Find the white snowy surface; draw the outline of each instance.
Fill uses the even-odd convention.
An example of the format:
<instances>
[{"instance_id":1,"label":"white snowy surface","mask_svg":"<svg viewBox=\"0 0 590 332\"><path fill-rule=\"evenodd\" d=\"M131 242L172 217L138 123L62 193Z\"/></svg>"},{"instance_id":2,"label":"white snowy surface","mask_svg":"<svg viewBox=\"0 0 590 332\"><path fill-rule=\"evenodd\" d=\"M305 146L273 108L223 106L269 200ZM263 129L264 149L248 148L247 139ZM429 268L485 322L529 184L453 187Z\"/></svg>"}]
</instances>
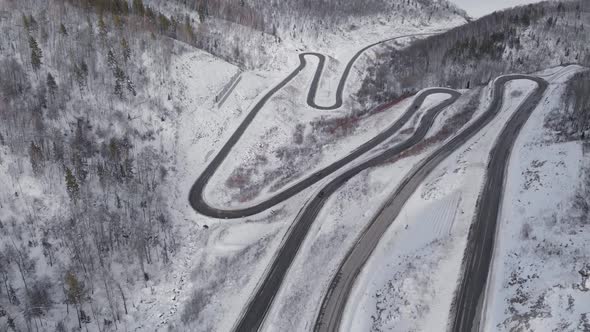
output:
<instances>
[{"instance_id":1,"label":"white snowy surface","mask_svg":"<svg viewBox=\"0 0 590 332\"><path fill-rule=\"evenodd\" d=\"M418 153L381 167L370 169L362 172L349 181L331 197L316 219L289 272L280 291L275 298L275 302L265 321L264 331L287 330L306 330L313 326L323 296L334 272L348 249L375 212L407 172L420 160L443 142L435 142ZM461 111L469 96L465 96L449 107L439 116L440 122ZM445 94L436 94L428 98L419 113L449 96ZM434 135L441 127L438 122L428 134L427 137ZM403 129L414 129L416 119ZM407 138L408 134L398 134L393 141L398 141L400 137ZM392 145L385 142L386 146ZM485 100L486 96L480 97Z\"/></svg>"},{"instance_id":2,"label":"white snowy surface","mask_svg":"<svg viewBox=\"0 0 590 332\"><path fill-rule=\"evenodd\" d=\"M326 134L313 129L311 123L321 120L327 121L348 118L359 106L351 94L359 88L364 69L374 56L371 49L358 59L349 76L343 95L344 106L334 111L320 111L307 106L306 99L310 83L319 61L313 56L306 56L307 66L294 80L274 95L260 112L214 176L205 191L205 197L209 204L218 206L239 207L248 206L261 201L285 187L341 157L391 124L401 114L391 111L383 112L354 121L352 129L343 134L339 133ZM429 23L397 25L378 20L371 19L357 30L332 34L321 37L321 43L315 44L316 40L309 40L305 49L301 45L292 49L289 40L279 52L287 52L287 61L281 62L280 71L274 72L257 71L261 75L267 77L269 88L277 83L299 64L297 53L304 51L319 52L326 55L326 62L316 96L316 103L320 105L332 105L335 100L335 91L343 70L352 56L364 46L385 39L398 36L417 34L416 37L403 38L390 44L402 46L414 39L425 37L420 34L444 30L465 22L459 16L450 20L434 21ZM230 176L241 166L248 171L248 176ZM303 143L298 146L294 143L295 136L302 127ZM282 156L277 153L295 145L297 152L291 150ZM245 180L244 185L227 186L229 182L240 183ZM245 185L254 189L254 194L244 189ZM248 112L249 108L242 105L241 111ZM298 171L286 171L289 167L298 169ZM241 81L238 87L249 83ZM232 107L224 104L223 108ZM289 177L287 172L294 172Z\"/></svg>"},{"instance_id":3,"label":"white snowy surface","mask_svg":"<svg viewBox=\"0 0 590 332\"><path fill-rule=\"evenodd\" d=\"M587 293L580 290L581 276L577 273L588 261L590 254L590 239L586 233L585 225L576 221L575 217L579 212L574 207L574 196L583 184L581 180L584 176L582 169L588 165L581 141L555 142L554 134L543 123L553 110L563 107L561 100L566 80L581 67L571 66L556 72L552 70L544 73L551 84L541 106L537 108L519 135L509 162L508 174L494 252L494 259L486 294L485 331L510 331L515 330L538 331L585 331L590 327L587 315L590 311L590 298Z\"/></svg>"},{"instance_id":4,"label":"white snowy surface","mask_svg":"<svg viewBox=\"0 0 590 332\"><path fill-rule=\"evenodd\" d=\"M263 275L284 236L285 232L310 192L317 189L319 184L269 211L253 217L234 220L219 220L202 216L194 212L188 204L187 197L193 182L229 137L258 99L285 77L287 72L297 64L296 60L292 61L293 66L280 65L280 70L270 71L259 70L242 72L241 79L222 107L218 108L214 99L239 69L200 51L173 58L171 75L179 91L174 97L174 107L180 110L175 123L178 127L174 145L177 167L169 196L182 238L177 241L187 244L174 256L170 271L147 288L133 295L135 323L129 324L139 331L149 326L159 329L203 331L226 331L231 329ZM288 91L277 104L289 105L300 103L305 100L308 85L315 70L315 60L308 59L307 75L303 73L297 78L300 91ZM339 71L322 80L317 100L320 104L333 102L333 95L324 91L334 89L342 67L335 69L339 63L327 60L328 72ZM266 106L260 113L261 124L253 123L251 131L258 134L271 119L281 118L280 108ZM367 138L375 134L370 126L391 116L392 112L386 111L368 118L360 126ZM364 44L365 35L355 33L345 48L352 54ZM366 28L375 40L390 37L389 33L400 33L401 31L386 29L377 30ZM185 308L192 306L198 312L191 323L184 327L182 319ZM316 116L318 111L291 107L307 121ZM252 140L245 135L239 144L258 144L256 134ZM194 226L209 226L207 232ZM241 164L242 160L234 160L234 166ZM212 181L209 187L214 188L219 185ZM291 59L297 59L296 53L291 53ZM194 303L195 298L203 303ZM233 151L229 158L235 158Z\"/></svg>"},{"instance_id":5,"label":"white snowy surface","mask_svg":"<svg viewBox=\"0 0 590 332\"><path fill-rule=\"evenodd\" d=\"M457 280L468 229L473 217L475 204L483 179L489 152L500 130L519 104L536 85L528 81L519 80L509 83L504 96L506 101L500 114L481 131L439 165L410 198L397 219L384 236L357 280L345 312L342 330L416 330L427 331L438 330L447 323L448 311L456 284L449 280ZM479 109L484 109L489 105L482 103Z\"/></svg>"}]
</instances>

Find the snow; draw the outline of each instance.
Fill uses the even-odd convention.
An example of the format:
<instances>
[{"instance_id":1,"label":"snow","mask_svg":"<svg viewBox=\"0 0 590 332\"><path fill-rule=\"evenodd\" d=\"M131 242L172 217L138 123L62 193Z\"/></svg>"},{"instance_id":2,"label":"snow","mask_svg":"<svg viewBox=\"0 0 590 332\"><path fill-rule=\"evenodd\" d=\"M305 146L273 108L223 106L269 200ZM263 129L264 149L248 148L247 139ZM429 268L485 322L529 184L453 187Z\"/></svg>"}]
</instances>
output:
<instances>
[{"instance_id":1,"label":"snow","mask_svg":"<svg viewBox=\"0 0 590 332\"><path fill-rule=\"evenodd\" d=\"M179 92L173 96L174 107L180 111L175 123L174 149L176 169L169 196L181 236L178 241L185 244L173 258L171 268L145 292L138 292L134 296L136 320L131 325L141 329L147 326L179 328L189 328L195 331L225 331L230 330L247 301L256 288L292 221L310 193L319 188L319 184L269 211L253 217L234 220L218 220L199 215L190 208L186 199L192 183L225 142L259 98L285 77L286 73L298 63L296 53L286 44L278 51L277 60L285 52L291 60L287 62L276 60L272 70L248 70L241 73L240 80L223 105L216 105L214 99L238 72L238 68L199 51L173 56L170 76L177 85L170 90ZM228 171L234 166L242 164L248 157L248 153L241 153L243 147L253 146L269 140L261 140L259 135L273 120L281 126L279 134L292 119L305 123L315 118L319 112L300 105L305 101L307 89L317 61L308 58L308 67L298 78L263 109L248 131L228 159ZM342 149L333 155L348 151L350 142L361 142L386 126L397 115L395 109L362 120L359 131L365 136L353 137L341 144L334 144ZM333 102L333 95L328 90L334 90L344 62L327 59L326 76L322 78L317 100L320 104ZM364 45L369 33L377 41L402 31L382 28L377 30L366 26L363 33L354 33L344 48L350 55L358 50L358 43ZM225 185L213 179L206 190L224 190ZM214 177L223 179L224 165ZM195 311L184 326L184 317L189 312ZM205 232L194 225L210 227ZM206 303L199 304L193 301L200 298ZM353 69L350 82L356 77ZM211 200L210 192L206 191L206 196ZM333 112L341 115L346 111ZM399 107L409 102L404 100ZM453 25L463 23L457 20ZM417 31L417 27L407 30ZM292 95L300 96L293 100Z\"/></svg>"},{"instance_id":2,"label":"snow","mask_svg":"<svg viewBox=\"0 0 590 332\"><path fill-rule=\"evenodd\" d=\"M284 330L306 330L313 326L323 296L332 277L340 262L363 228L391 192L412 167L442 142L437 145L431 146L420 154L409 156L396 162L364 171L357 175L331 196L326 205L319 214L289 271L284 282L264 323L263 330L267 331ZM441 119L445 119L460 111L469 96L464 96L440 115ZM427 98L422 108L417 112L420 116L425 110L449 96L445 94L436 94ZM399 134L391 140L396 141L406 138L408 134ZM413 119L402 131L407 128L413 128L418 119ZM376 151L384 147L380 146L361 158L365 159ZM433 135L441 127L437 124L428 135ZM362 296L351 296L356 300ZM383 146L392 144L385 142Z\"/></svg>"},{"instance_id":3,"label":"snow","mask_svg":"<svg viewBox=\"0 0 590 332\"><path fill-rule=\"evenodd\" d=\"M484 1L462 0L451 0L451 2L455 3L459 8L463 9L471 16L475 18L490 14L495 11L497 11L508 8L516 6L539 2L538 0L506 0Z\"/></svg>"},{"instance_id":4,"label":"snow","mask_svg":"<svg viewBox=\"0 0 590 332\"><path fill-rule=\"evenodd\" d=\"M584 330L584 314L590 312L590 303L587 294L580 290L581 277L578 272L587 262L589 242L582 226L574 221L576 210L573 205L573 199L584 175L582 170L587 164L581 141L556 142L552 132L543 123L553 109L562 107L561 96L564 91L564 82L581 67L569 66L564 69L544 73L551 83L542 107L538 108L525 125L515 144L509 163L508 175L497 235L493 264L486 293L485 330L507 331L526 327L531 330Z\"/></svg>"},{"instance_id":5,"label":"snow","mask_svg":"<svg viewBox=\"0 0 590 332\"><path fill-rule=\"evenodd\" d=\"M381 241L359 276L350 296L352 300L347 305L341 330L361 330L382 329L431 331L446 326L451 302L456 284L449 280L457 280L467 234L475 209L476 199L481 189L489 152L498 134L506 121L535 85L531 81L519 80L508 83L505 95L506 101L500 114L480 132L442 162L427 178L411 197ZM512 94L516 90L521 90L522 94ZM482 103L480 108L486 108L488 103Z\"/></svg>"}]
</instances>

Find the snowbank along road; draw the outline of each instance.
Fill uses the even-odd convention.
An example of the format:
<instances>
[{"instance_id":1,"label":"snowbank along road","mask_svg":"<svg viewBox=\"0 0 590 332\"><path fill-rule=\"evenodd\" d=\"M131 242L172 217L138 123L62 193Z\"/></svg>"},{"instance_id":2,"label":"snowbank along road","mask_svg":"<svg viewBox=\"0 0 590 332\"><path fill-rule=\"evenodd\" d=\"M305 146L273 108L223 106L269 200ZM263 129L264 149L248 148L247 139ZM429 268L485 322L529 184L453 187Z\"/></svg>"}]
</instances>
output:
<instances>
[{"instance_id":1,"label":"snowbank along road","mask_svg":"<svg viewBox=\"0 0 590 332\"><path fill-rule=\"evenodd\" d=\"M303 53L299 55L300 65L284 79L260 99L255 105L240 125L195 182L189 194L189 202L196 211L207 216L218 218L238 218L257 214L295 195L326 177L381 143L398 131L415 112L418 108L410 108L402 118L390 127L356 149L352 153L320 170L264 201L258 204L242 209L230 209L217 208L209 205L203 196L204 190L210 179L225 159L259 112L269 99L298 75L306 66L306 56L315 56L320 60L308 92L307 101L309 106L322 110L333 110L341 107L343 91L349 74L355 61L368 49L379 44L398 39L416 36L433 34L418 34L406 35L388 39L367 46L355 54L348 63L340 79L337 89L335 103L330 106L319 106L314 102L325 62L325 56L318 53Z\"/></svg>"},{"instance_id":2,"label":"snowbank along road","mask_svg":"<svg viewBox=\"0 0 590 332\"><path fill-rule=\"evenodd\" d=\"M326 107L315 104L315 97L325 62L325 56L318 53L303 53L299 55L300 65L259 100L240 125L193 185L189 195L190 204L198 213L217 218L239 218L260 213L293 196L347 165L395 134L414 116L427 97L433 94L448 94L449 98L428 109L411 137L371 158L352 167L328 182L301 210L258 287L234 327L235 331L253 331L259 329L285 276L313 222L330 195L362 170L375 166L412 147L424 138L439 113L458 99L461 93L450 89L440 88L428 89L419 94L398 120L388 128L357 148L349 154L262 202L245 208L227 209L210 206L204 198L204 190L209 181L261 109L271 97L290 82L306 67L306 56L316 56L319 61L307 95L307 105L320 110L334 110L342 106L342 96L350 70L360 55L375 45L396 39L427 34L414 34L392 38L367 46L356 53L347 64L338 84L335 103ZM493 99L488 110L468 127L414 168L366 228L339 268L322 303L315 327L319 331L334 331L338 329L347 298L357 276L388 226L392 223L407 200L425 178L440 162L492 120L502 107L502 93L504 85L511 80L530 79L538 83L539 87L520 107L503 132L493 151L489 167L491 173L480 201L475 227L469 237L469 246L474 248L474 254L466 257L465 274L457 300L454 330L461 331L474 321L476 305L484 288L490 263L504 171L511 147L520 129L540 99L547 83L539 78L521 75L502 76L495 82Z\"/></svg>"},{"instance_id":3,"label":"snowbank along road","mask_svg":"<svg viewBox=\"0 0 590 332\"><path fill-rule=\"evenodd\" d=\"M337 331L350 293L356 278L386 230L397 217L405 204L412 194L436 166L492 120L502 109L504 85L511 80L527 79L535 81L539 86L519 107L502 132L494 147L488 168L488 178L482 195L479 201L477 215L469 246L473 251L468 250L468 264L458 298L456 310L460 324L455 323L454 331L470 331L475 316L475 308L486 283L487 274L491 260L495 227L503 185L503 176L512 144L516 138L519 130L542 97L547 85L543 79L524 75L509 75L498 78L495 82L492 102L486 112L469 126L415 167L404 179L396 191L390 197L360 236L355 245L348 253L332 281L322 304L315 326L315 331Z\"/></svg>"}]
</instances>

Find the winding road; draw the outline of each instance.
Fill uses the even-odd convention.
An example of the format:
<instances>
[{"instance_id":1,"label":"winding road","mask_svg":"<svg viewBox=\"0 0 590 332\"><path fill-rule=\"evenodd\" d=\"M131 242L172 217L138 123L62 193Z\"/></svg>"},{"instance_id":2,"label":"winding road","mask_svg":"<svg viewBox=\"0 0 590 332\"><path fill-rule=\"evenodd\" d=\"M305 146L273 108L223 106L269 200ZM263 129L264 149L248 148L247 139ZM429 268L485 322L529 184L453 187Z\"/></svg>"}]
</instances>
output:
<instances>
[{"instance_id":1,"label":"winding road","mask_svg":"<svg viewBox=\"0 0 590 332\"><path fill-rule=\"evenodd\" d=\"M479 324L482 313L484 294L492 258L498 219L502 200L506 171L511 152L519 132L541 100L548 85L546 80L536 77L529 77L528 79L535 81L538 87L521 105L516 113L512 116L503 129L490 154L487 173L483 191L478 200L476 216L468 237L468 243L463 262L463 276L455 300L455 312L452 330L458 332L479 330Z\"/></svg>"},{"instance_id":2,"label":"winding road","mask_svg":"<svg viewBox=\"0 0 590 332\"><path fill-rule=\"evenodd\" d=\"M315 98L325 63L325 56L318 53L303 53L299 55L300 65L260 99L201 174L192 187L189 196L189 202L196 211L204 215L217 218L237 218L249 216L262 212L284 201L306 189L349 164L396 134L418 111L429 95L446 93L450 97L426 110L413 134L404 141L347 169L333 178L301 209L269 267L234 327L235 331L256 331L262 325L275 296L278 292L287 272L316 217L331 195L350 179L365 169L378 165L412 147L423 140L439 113L458 99L461 93L450 89L436 88L424 90L392 125L342 158L259 203L244 208L226 209L209 205L204 197L204 190L211 178L237 143L258 113L275 94L295 78L306 66L306 56L318 57L318 64L307 95L307 104L316 110L335 110L343 105L342 97L348 76L356 60L367 50L376 45L397 39L429 34L425 33L400 36L384 40L367 46L356 53L347 64L338 84L334 104L323 106L316 104ZM478 204L477 219L470 234L465 260L465 274L456 301L456 314L453 327L453 331L468 331L475 323L478 316L476 307L481 298L490 264L497 216L502 192L503 176L512 145L520 129L542 96L547 84L540 78L522 75L509 75L498 78L495 83L493 98L488 110L457 135L412 169L394 193L388 199L349 251L334 277L324 298L315 325L315 331L334 331L338 329L347 300L355 280L384 233L397 217L406 201L436 166L485 126L499 113L502 107L502 93L507 82L519 79L529 79L537 82L539 87L523 102L510 120L492 151L486 185Z\"/></svg>"},{"instance_id":3,"label":"winding road","mask_svg":"<svg viewBox=\"0 0 590 332\"><path fill-rule=\"evenodd\" d=\"M308 52L299 54L300 65L259 100L214 158L207 166L193 185L189 194L189 201L192 207L198 212L209 217L230 219L250 216L264 211L288 199L333 173L392 136L416 113L417 107L408 109L399 120L387 129L360 146L348 155L305 178L264 201L249 207L237 209L223 209L209 205L204 198L204 190L211 178L226 158L255 118L258 113L270 99L274 95L296 77L306 66L306 56L314 56L318 58L319 62L308 92L307 101L308 105L318 110L335 110L342 106L342 95L350 72L357 59L368 49L382 43L404 38L426 35L430 35L434 33L422 33L399 36L368 45L356 53L349 61L339 81L336 93L336 102L330 106L318 106L315 102L315 97L323 70L325 62L325 56L321 54ZM420 106L417 102L413 106Z\"/></svg>"},{"instance_id":4,"label":"winding road","mask_svg":"<svg viewBox=\"0 0 590 332\"><path fill-rule=\"evenodd\" d=\"M447 157L490 122L502 110L504 87L509 81L523 79L532 80L538 84L538 88L521 103L501 134L492 151L492 155L488 169L490 170L483 193L479 201L476 222L470 241L473 252L467 250L469 262L458 298L457 313L453 330L459 332L471 331L471 323L475 316L475 307L485 286L491 258L496 222L503 185L503 175L512 145L518 134L519 130L542 97L547 85L543 79L525 75L507 75L499 78L495 81L492 101L485 113L474 121L465 129L417 165L403 180L396 191L389 198L362 233L352 249L347 254L334 277L323 301L315 326L315 331L338 331L347 300L357 276L387 229L395 220L410 197L431 172Z\"/></svg>"},{"instance_id":5,"label":"winding road","mask_svg":"<svg viewBox=\"0 0 590 332\"><path fill-rule=\"evenodd\" d=\"M437 116L442 110L456 101L460 94L453 90L438 88L428 90L418 96L408 111L417 109L428 95L442 93L450 94L450 98L429 109L421 119L420 124L411 137L378 155L347 170L330 181L299 213L286 239L282 244L257 292L251 299L235 330L240 331L256 331L262 323L275 295L278 291L287 272L316 217L331 195L350 179L365 169L378 165L420 142L425 136Z\"/></svg>"}]
</instances>

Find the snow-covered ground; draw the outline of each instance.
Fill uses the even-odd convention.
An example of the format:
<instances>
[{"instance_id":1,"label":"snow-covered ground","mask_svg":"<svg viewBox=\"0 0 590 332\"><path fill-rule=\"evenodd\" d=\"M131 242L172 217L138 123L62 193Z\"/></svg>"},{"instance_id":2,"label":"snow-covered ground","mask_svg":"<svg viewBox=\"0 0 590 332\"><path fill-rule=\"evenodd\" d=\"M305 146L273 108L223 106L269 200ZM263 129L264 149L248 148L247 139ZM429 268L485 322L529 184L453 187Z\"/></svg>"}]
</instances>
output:
<instances>
[{"instance_id":1,"label":"snow-covered ground","mask_svg":"<svg viewBox=\"0 0 590 332\"><path fill-rule=\"evenodd\" d=\"M360 107L350 93L358 88L362 77L362 70L373 54L370 50L360 57L349 76L343 97L345 105L336 111L323 111L314 109L305 104L310 83L318 62L316 57L306 56L307 66L293 81L272 97L243 135L241 139L213 177L205 192L205 196L211 205L233 207L250 205L264 200L278 191L337 160L391 125L402 114L391 110L357 118L350 117L352 113L360 111ZM445 29L461 21L451 21L433 25L427 28L410 26L395 29L379 24L375 30L362 33L356 31L347 38L336 35L335 47L328 54L337 54L327 57L316 99L318 105L330 105L334 103L336 87L345 66L353 55L361 48L360 40L366 40L365 44L401 35L418 34ZM397 42L398 47L407 44L413 38L403 38ZM237 87L248 83L240 82Z\"/></svg>"},{"instance_id":2,"label":"snow-covered ground","mask_svg":"<svg viewBox=\"0 0 590 332\"><path fill-rule=\"evenodd\" d=\"M541 107L537 108L523 129L515 144L509 163L509 167L492 268L486 296L485 331L511 331L516 330L539 331L587 331L590 327L590 300L589 293L582 290L580 270L589 263L590 251L590 239L587 235L587 220L576 204L576 194L583 193L588 166L587 154L581 141L562 142L557 140L555 133L544 125L553 110L563 111L562 97L566 82L579 67L571 66L564 72L546 73L551 84Z\"/></svg>"},{"instance_id":3,"label":"snow-covered ground","mask_svg":"<svg viewBox=\"0 0 590 332\"><path fill-rule=\"evenodd\" d=\"M282 79L297 63L297 54L287 47L281 52L292 52L287 63L283 63L279 70L242 71L240 80L221 107L214 100L240 69L200 50L173 56L171 79L172 105L180 112L174 123L177 127L173 145L175 169L168 198L177 223L179 242L184 244L174 256L171 268L130 294L132 306L127 323L129 329L142 330L149 326L161 329L204 331L226 331L230 329L256 287L289 226L307 197L317 186L258 216L229 221L213 219L198 214L188 205L187 196L193 182L233 132L257 100ZM274 120L284 133L285 119L306 123L317 117L318 111L302 106L317 62L311 58L305 71L280 95L260 113L259 120L253 123L252 127L239 144L256 146L262 142L259 135ZM418 27L394 29L380 23L381 28L355 31L337 43L335 38L333 44L344 45L340 56L347 57L368 41L375 41L422 28ZM326 155L332 158L339 157L351 149L345 144L355 144L369 138L390 123L398 115L394 109L362 120L358 135L345 138L346 142L334 145L339 148ZM326 70L328 75L322 78L317 100L319 104L333 102L334 95L326 91L333 91L345 62L328 59ZM248 158L237 146L228 159L230 167L244 163ZM225 184L212 181L208 190L224 189ZM453 21L435 29L463 23ZM349 80L354 81L357 74L353 70ZM400 106L406 105L409 101L403 101ZM335 113L342 115L346 110ZM224 178L216 173L216 178Z\"/></svg>"},{"instance_id":4,"label":"snow-covered ground","mask_svg":"<svg viewBox=\"0 0 590 332\"><path fill-rule=\"evenodd\" d=\"M418 330L425 331L436 330L446 325L451 301L456 284L449 280L457 280L467 234L474 212L475 203L482 184L489 152L500 130L519 104L536 85L528 81L515 81L508 84L505 94L506 101L501 112L490 124L444 161L424 182L412 196L402 210L398 219L387 232L363 270L354 288L344 316L343 330ZM486 110L488 90L483 95L480 110Z\"/></svg>"},{"instance_id":5,"label":"snow-covered ground","mask_svg":"<svg viewBox=\"0 0 590 332\"><path fill-rule=\"evenodd\" d=\"M442 142L436 142L417 154L409 156L386 166L366 170L354 177L332 196L315 221L288 274L285 281L265 322L264 331L284 330L306 330L313 326L323 296L335 270L355 239L377 209L407 172L420 160ZM439 117L441 122L459 112L472 95L468 94L462 97L453 105L447 108ZM406 138L415 128L417 118L407 124L391 141L396 142ZM421 116L423 111L449 96L445 94L435 94L427 98L424 105L418 112ZM437 122L427 137L432 137L437 133L442 125ZM374 150L380 150L385 146L391 146L392 142L386 142ZM372 151L359 159L364 160L376 152ZM397 105L401 107L408 105Z\"/></svg>"}]
</instances>

